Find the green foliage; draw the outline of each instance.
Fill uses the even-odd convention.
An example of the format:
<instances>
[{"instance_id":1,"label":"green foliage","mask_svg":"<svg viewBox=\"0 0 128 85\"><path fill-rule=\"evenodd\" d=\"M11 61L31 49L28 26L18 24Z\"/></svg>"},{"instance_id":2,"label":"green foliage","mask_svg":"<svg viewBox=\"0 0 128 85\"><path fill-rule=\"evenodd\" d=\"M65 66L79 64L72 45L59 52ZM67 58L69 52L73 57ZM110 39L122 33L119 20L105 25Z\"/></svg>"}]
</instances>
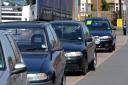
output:
<instances>
[{"instance_id":1,"label":"green foliage","mask_svg":"<svg viewBox=\"0 0 128 85\"><path fill-rule=\"evenodd\" d=\"M109 10L109 6L107 2L105 1L107 0L102 0L102 11L108 11Z\"/></svg>"}]
</instances>

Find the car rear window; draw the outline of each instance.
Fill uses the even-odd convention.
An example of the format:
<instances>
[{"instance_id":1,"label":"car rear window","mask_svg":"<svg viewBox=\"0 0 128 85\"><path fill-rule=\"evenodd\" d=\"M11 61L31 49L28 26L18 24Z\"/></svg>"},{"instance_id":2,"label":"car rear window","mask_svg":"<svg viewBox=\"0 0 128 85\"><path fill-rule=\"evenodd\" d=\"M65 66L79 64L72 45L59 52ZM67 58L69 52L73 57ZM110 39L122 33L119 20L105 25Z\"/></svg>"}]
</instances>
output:
<instances>
[{"instance_id":1,"label":"car rear window","mask_svg":"<svg viewBox=\"0 0 128 85\"><path fill-rule=\"evenodd\" d=\"M61 40L65 40L74 41L82 41L82 32L81 25L77 23L62 23L64 24L60 23L52 23L52 27L54 28L56 33Z\"/></svg>"},{"instance_id":2,"label":"car rear window","mask_svg":"<svg viewBox=\"0 0 128 85\"><path fill-rule=\"evenodd\" d=\"M104 19L87 19L89 20L85 20L85 23L89 30L109 30L110 28L109 21Z\"/></svg>"},{"instance_id":3,"label":"car rear window","mask_svg":"<svg viewBox=\"0 0 128 85\"><path fill-rule=\"evenodd\" d=\"M31 28L24 28L20 29L22 28L18 29L19 28L15 29L7 29L8 32L13 35L13 36L17 43L20 50L23 51L37 51L38 50L39 51L44 50L42 46L47 46L47 43L45 34L44 29L39 28L33 29L35 28L31 29L33 28L29 29Z\"/></svg>"}]
</instances>

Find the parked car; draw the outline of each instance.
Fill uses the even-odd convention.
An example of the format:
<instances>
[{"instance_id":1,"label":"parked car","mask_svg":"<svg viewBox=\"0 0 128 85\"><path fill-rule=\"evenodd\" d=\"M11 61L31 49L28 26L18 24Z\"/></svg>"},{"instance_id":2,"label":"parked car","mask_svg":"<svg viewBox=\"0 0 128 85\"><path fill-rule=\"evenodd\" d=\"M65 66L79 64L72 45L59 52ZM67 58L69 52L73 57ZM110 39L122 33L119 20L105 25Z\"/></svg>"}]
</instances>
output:
<instances>
[{"instance_id":1,"label":"parked car","mask_svg":"<svg viewBox=\"0 0 128 85\"><path fill-rule=\"evenodd\" d=\"M17 43L19 48L22 53L23 59L27 67L27 71L28 71L27 77L31 85L53 85L51 84L58 85L64 85L65 83L65 78L64 71L66 62L65 61L64 52L60 42L57 37L56 34L50 24L46 22L38 22L32 21L34 22L16 22L4 23L0 24L0 28L1 30L5 30L12 34Z\"/></svg>"},{"instance_id":2,"label":"parked car","mask_svg":"<svg viewBox=\"0 0 128 85\"><path fill-rule=\"evenodd\" d=\"M0 85L28 85L27 80L27 76L26 67L23 61L22 62L22 57L15 42L11 36L11 35L6 32L2 31L0 31Z\"/></svg>"},{"instance_id":3,"label":"parked car","mask_svg":"<svg viewBox=\"0 0 128 85\"><path fill-rule=\"evenodd\" d=\"M93 18L87 18L85 21L85 23L89 30L91 34L92 36L93 34L93 38L94 37L97 49L98 50L102 50L106 49L110 51L111 53L114 49L115 51L116 39L116 34L114 26L113 26L107 18L100 17L97 17Z\"/></svg>"},{"instance_id":4,"label":"parked car","mask_svg":"<svg viewBox=\"0 0 128 85\"><path fill-rule=\"evenodd\" d=\"M93 70L95 70L96 66L97 58L95 50L95 46L96 48L94 41L93 41L91 36L87 28L83 22L68 20L70 21L55 21L51 22L52 26L54 29L56 33L61 41L62 42L65 53L66 61L66 72L69 71L80 71L83 73L81 74L86 74L88 70L88 69Z\"/></svg>"}]
</instances>

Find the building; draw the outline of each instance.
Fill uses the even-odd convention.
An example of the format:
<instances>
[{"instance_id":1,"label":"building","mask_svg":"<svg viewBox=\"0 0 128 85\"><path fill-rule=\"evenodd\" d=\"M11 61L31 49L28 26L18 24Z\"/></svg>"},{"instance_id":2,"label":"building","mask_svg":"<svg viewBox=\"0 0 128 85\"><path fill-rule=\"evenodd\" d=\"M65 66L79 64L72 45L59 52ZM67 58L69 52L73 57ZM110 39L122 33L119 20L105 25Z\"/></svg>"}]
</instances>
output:
<instances>
[{"instance_id":1,"label":"building","mask_svg":"<svg viewBox=\"0 0 128 85\"><path fill-rule=\"evenodd\" d=\"M110 11L119 11L119 0L106 0L110 7ZM124 8L125 4L125 0L121 0L122 4L122 11Z\"/></svg>"},{"instance_id":2,"label":"building","mask_svg":"<svg viewBox=\"0 0 128 85\"><path fill-rule=\"evenodd\" d=\"M92 6L92 11L91 15L94 16L101 16L102 6L101 8L102 4L102 0L91 0L91 5L92 3L91 8Z\"/></svg>"},{"instance_id":3,"label":"building","mask_svg":"<svg viewBox=\"0 0 128 85\"><path fill-rule=\"evenodd\" d=\"M101 5L102 6L101 0L91 0L92 6L92 11L96 11L97 7L97 1L98 3L98 11L102 11Z\"/></svg>"},{"instance_id":4,"label":"building","mask_svg":"<svg viewBox=\"0 0 128 85\"><path fill-rule=\"evenodd\" d=\"M91 12L91 0L80 0L80 2L79 6L80 4L79 9L79 16L83 19L88 16Z\"/></svg>"}]
</instances>

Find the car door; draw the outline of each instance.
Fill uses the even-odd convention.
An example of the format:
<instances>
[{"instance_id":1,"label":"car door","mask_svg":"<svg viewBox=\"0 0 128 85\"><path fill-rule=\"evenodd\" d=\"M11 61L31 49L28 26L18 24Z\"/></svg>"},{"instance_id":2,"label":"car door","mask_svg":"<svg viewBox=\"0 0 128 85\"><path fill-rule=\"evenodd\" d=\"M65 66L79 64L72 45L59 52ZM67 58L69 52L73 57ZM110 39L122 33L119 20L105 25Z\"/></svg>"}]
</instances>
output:
<instances>
[{"instance_id":1,"label":"car door","mask_svg":"<svg viewBox=\"0 0 128 85\"><path fill-rule=\"evenodd\" d=\"M4 54L5 52L1 43L2 40L1 39L2 36L0 34L0 76L1 74L0 79L0 85L12 85L11 82L10 76L10 72L8 68L8 64L6 56Z\"/></svg>"},{"instance_id":2,"label":"car door","mask_svg":"<svg viewBox=\"0 0 128 85\"><path fill-rule=\"evenodd\" d=\"M116 31L112 29L114 28L111 26L112 30L113 42L114 44L116 41Z\"/></svg>"},{"instance_id":3,"label":"car door","mask_svg":"<svg viewBox=\"0 0 128 85\"><path fill-rule=\"evenodd\" d=\"M9 84L14 85L22 85L22 80L21 82L22 75L20 74L11 74L11 73L14 69L14 67L17 62L15 54L11 44L6 35L5 35L0 39L2 39L1 44L2 42L3 48L6 54L4 55L8 57L7 58L9 66L10 72L10 78L11 76L10 80L11 78L11 83Z\"/></svg>"},{"instance_id":4,"label":"car door","mask_svg":"<svg viewBox=\"0 0 128 85\"><path fill-rule=\"evenodd\" d=\"M110 26L113 39L114 44L116 41L116 30L115 32L114 27L110 21L108 21L109 25Z\"/></svg>"},{"instance_id":5,"label":"car door","mask_svg":"<svg viewBox=\"0 0 128 85\"><path fill-rule=\"evenodd\" d=\"M61 81L61 79L63 75L65 66L65 62L63 50L61 46L60 47L60 43L55 33L55 32L51 26L52 25L48 25L49 29L48 30L49 32L47 33L51 33L51 40L49 40L53 43L53 47L51 48L52 50L52 59L56 73L55 71L56 75L56 76L57 80L56 78L57 83L60 83Z\"/></svg>"},{"instance_id":6,"label":"car door","mask_svg":"<svg viewBox=\"0 0 128 85\"><path fill-rule=\"evenodd\" d=\"M93 55L94 57L95 48L95 44L93 40L91 35L90 34L88 28L84 25L86 24L81 25L83 26L84 35L86 42L85 42L87 46L88 58L88 62L90 62L94 59Z\"/></svg>"}]
</instances>

